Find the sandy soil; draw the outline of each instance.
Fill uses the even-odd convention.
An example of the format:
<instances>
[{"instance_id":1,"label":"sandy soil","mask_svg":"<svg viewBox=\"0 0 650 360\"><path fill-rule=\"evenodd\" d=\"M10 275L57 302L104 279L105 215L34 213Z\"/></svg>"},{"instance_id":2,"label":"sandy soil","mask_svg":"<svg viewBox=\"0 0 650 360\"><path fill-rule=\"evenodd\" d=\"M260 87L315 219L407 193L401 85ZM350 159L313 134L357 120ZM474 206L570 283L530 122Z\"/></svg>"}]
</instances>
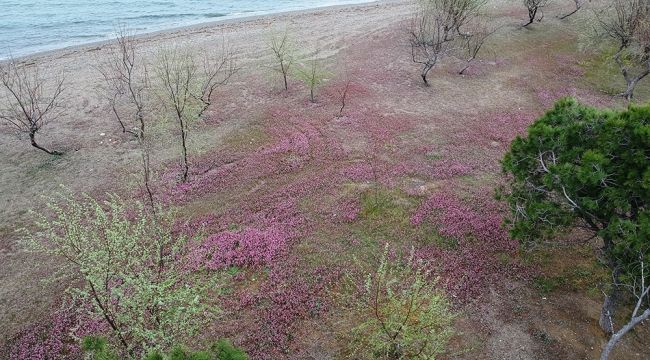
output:
<instances>
[{"instance_id":1,"label":"sandy soil","mask_svg":"<svg viewBox=\"0 0 650 360\"><path fill-rule=\"evenodd\" d=\"M322 137L335 139L346 153L346 164L377 148L380 160L392 165L413 154L410 150L430 145L444 147L453 137L481 124L483 118L502 113L539 115L549 99L569 93L596 105L621 104L584 84L575 69L582 55L577 53L577 36L568 25L548 16L543 23L524 30L518 28L525 14L522 8L511 9L506 1L498 1L488 11L503 28L490 43L491 51L467 77L456 75L458 63L446 63L432 73L434 86L425 89L419 82L417 66L411 64L404 30L413 7L406 1L383 1L371 4L328 8L203 25L142 36L138 47L151 64L158 49L177 45L209 54L218 52L224 39L233 48L242 70L220 95L219 104L212 109L211 120L192 133L192 155L211 156L226 148L223 164L236 163L259 145L268 141L276 114L285 110L299 113ZM31 149L28 143L7 131L0 132L0 186L0 347L23 327L44 318L65 284L47 284L40 282L57 263L21 251L15 229L26 225L26 210L43 206L42 196L64 185L73 191L94 193L110 190L125 192L135 189L138 154L134 141L122 135L108 110L96 67L107 54L107 44L96 44L20 59L27 64L36 64L49 74L66 73L67 116L44 129L40 141L67 154L56 159ZM480 359L528 359L595 358L605 339L594 327L599 301L573 289L561 289L544 299L527 283L514 281L485 290L484 299L465 310L459 325L462 331L452 358ZM290 93L283 93L267 67L273 61L266 47L270 31L288 28L304 57L317 53L334 72L349 71L358 87L348 106L351 113L370 113L397 134L390 143L374 148L372 135L345 124L346 119L331 120L337 108L335 89L322 89L322 101L313 106L307 102L304 89L294 82ZM245 206L267 194L260 187L274 188L301 176L320 176L324 166L339 167L340 163L307 162L299 171L248 179L211 192L186 204L184 214L199 215L221 211L224 203ZM396 187L428 193L444 186L472 187L477 182L493 183L498 174L498 160L508 145L499 138L454 156L474 159L480 170L453 181L413 177L391 178ZM336 322L307 322L299 328L305 336L301 349L292 358L336 358ZM345 232L341 225L327 225L305 245L307 257L321 255L328 261L338 248L327 241ZM634 337L622 343L617 359L650 357L645 341ZM172 164L179 150L162 140L156 147L157 163ZM515 128L515 124L489 124L488 131L502 128ZM305 124L292 122L293 114L285 120L298 129ZM562 12L562 7L552 7L552 12Z\"/></svg>"}]
</instances>

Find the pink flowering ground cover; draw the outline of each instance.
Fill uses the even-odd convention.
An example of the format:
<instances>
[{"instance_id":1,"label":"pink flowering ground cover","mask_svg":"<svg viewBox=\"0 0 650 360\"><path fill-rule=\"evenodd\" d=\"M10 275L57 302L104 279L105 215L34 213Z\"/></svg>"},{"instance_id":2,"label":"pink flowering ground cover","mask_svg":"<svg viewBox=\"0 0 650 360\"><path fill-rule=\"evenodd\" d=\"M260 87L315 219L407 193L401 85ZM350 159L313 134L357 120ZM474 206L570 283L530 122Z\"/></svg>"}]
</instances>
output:
<instances>
[{"instance_id":1,"label":"pink flowering ground cover","mask_svg":"<svg viewBox=\"0 0 650 360\"><path fill-rule=\"evenodd\" d=\"M12 360L70 359L82 359L83 355L80 346L80 340L87 336L95 336L107 334L108 326L101 320L91 318L81 304L73 304L69 301L62 301L52 312L47 319L26 328L16 336L9 351L8 358Z\"/></svg>"},{"instance_id":2,"label":"pink flowering ground cover","mask_svg":"<svg viewBox=\"0 0 650 360\"><path fill-rule=\"evenodd\" d=\"M412 215L410 221L415 226L420 226L425 223L432 223L440 236L455 241L455 246L445 247L428 245L418 248L417 257L430 265L442 278L442 284L455 300L461 303L471 302L479 298L488 287L502 279L514 274L524 277L528 274L518 262L504 262L503 259L516 259L518 248L517 242L510 239L503 225L503 209L493 200L486 196L473 196L470 204L447 192L437 192L428 197Z\"/></svg>"},{"instance_id":3,"label":"pink flowering ground cover","mask_svg":"<svg viewBox=\"0 0 650 360\"><path fill-rule=\"evenodd\" d=\"M188 261L190 268L197 270L203 268L211 270L217 270L235 266L240 267L269 265L286 251L289 234L279 227L272 227L263 230L250 228L239 231L226 231L209 236L197 246L191 250Z\"/></svg>"},{"instance_id":4,"label":"pink flowering ground cover","mask_svg":"<svg viewBox=\"0 0 650 360\"><path fill-rule=\"evenodd\" d=\"M534 120L534 115L516 110L488 113L464 117L442 138L420 128L421 117L382 111L375 105L380 101L369 85L363 99L352 98L343 117L336 117L336 90L329 89L320 93L319 105L305 107L301 97L283 97L282 101L295 103L271 108L264 114L267 143L246 152L222 148L219 153L201 155L187 185L170 183L167 195L170 203L181 206L206 197L238 194L234 202L219 212L199 216L182 226L187 232L200 227L206 236L193 244L187 266L193 270L219 271L235 267L241 272L233 278L235 292L221 300L227 310L221 326L215 324L215 335L231 337L257 359L289 358L304 345L296 335L302 327L315 322L326 312L332 311L328 294L340 271L350 259L345 245L331 243L334 238L348 238L350 229L365 225L364 199L378 187L382 191L403 190L404 179L416 177L425 184L443 182L444 187L435 191L426 190L407 201L421 204L412 208L406 222L395 222L389 218L372 220L396 225L388 233L372 235L374 230L362 230L367 239L360 242L353 238L351 248L380 249L385 241L415 245L417 258L429 265L458 306L474 302L501 279L523 271L518 262L504 263L502 257L516 257L516 245L501 226L504 211L491 199L494 183L482 184L469 201L456 194L459 182L497 172L500 158L510 142ZM422 243L420 238L430 230L456 244ZM349 146L355 141L362 146ZM395 216L388 212L380 216Z\"/></svg>"}]
</instances>

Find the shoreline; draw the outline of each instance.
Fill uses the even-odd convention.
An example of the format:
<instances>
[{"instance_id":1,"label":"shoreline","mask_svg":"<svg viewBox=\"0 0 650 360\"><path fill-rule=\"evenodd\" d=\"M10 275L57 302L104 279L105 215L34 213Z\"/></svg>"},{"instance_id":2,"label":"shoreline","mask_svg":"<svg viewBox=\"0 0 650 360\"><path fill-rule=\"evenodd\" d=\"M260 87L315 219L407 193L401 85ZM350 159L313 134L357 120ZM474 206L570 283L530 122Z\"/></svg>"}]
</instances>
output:
<instances>
[{"instance_id":1,"label":"shoreline","mask_svg":"<svg viewBox=\"0 0 650 360\"><path fill-rule=\"evenodd\" d=\"M372 7L386 4L403 2L399 0L373 0L367 1L359 0L363 2L358 2L347 4L319 6L305 9L295 10L287 10L254 15L238 16L194 24L141 33L134 35L135 39L138 41L156 40L162 37L176 34L181 32L187 35L221 26L246 23L264 19L268 19L286 16L296 16L309 14L321 11L325 11L338 10L346 8L353 8ZM44 58L52 57L56 57L60 58L80 52L88 52L102 49L105 46L113 42L113 38L110 39L90 42L76 45L72 45L50 50L39 51L31 54L5 58L0 58L0 64L8 61L12 59L19 63L28 63L30 65Z\"/></svg>"}]
</instances>

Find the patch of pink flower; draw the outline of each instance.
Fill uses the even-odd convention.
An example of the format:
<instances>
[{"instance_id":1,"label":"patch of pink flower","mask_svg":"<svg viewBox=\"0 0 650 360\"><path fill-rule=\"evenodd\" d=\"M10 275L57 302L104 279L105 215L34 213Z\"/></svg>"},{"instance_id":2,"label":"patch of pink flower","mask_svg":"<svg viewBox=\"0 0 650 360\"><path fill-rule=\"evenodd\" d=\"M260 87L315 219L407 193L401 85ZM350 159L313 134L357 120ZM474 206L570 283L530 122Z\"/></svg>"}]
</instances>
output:
<instances>
[{"instance_id":1,"label":"patch of pink flower","mask_svg":"<svg viewBox=\"0 0 650 360\"><path fill-rule=\"evenodd\" d=\"M354 198L345 198L338 201L332 206L326 207L319 212L323 215L334 224L347 223L355 221L358 217L361 211L360 200L356 197Z\"/></svg>"},{"instance_id":2,"label":"patch of pink flower","mask_svg":"<svg viewBox=\"0 0 650 360\"><path fill-rule=\"evenodd\" d=\"M450 192L437 192L424 201L424 202L411 217L411 224L416 225L420 225L423 221L428 220L437 226L440 235L453 238L460 239L471 236L483 242L501 242L509 239L507 232L502 228L503 218L494 205L483 203L484 206L479 209L473 208L466 205L461 202Z\"/></svg>"},{"instance_id":3,"label":"patch of pink flower","mask_svg":"<svg viewBox=\"0 0 650 360\"><path fill-rule=\"evenodd\" d=\"M282 227L277 226L264 229L249 228L239 231L226 231L208 236L202 243L190 250L188 264L191 269L196 270L203 268L211 270L216 270L234 266L243 267L249 266L253 267L271 264L276 259L286 252L290 235Z\"/></svg>"},{"instance_id":4,"label":"patch of pink flower","mask_svg":"<svg viewBox=\"0 0 650 360\"><path fill-rule=\"evenodd\" d=\"M365 161L361 161L347 166L340 171L341 176L348 180L357 182L366 181L370 181L374 179L375 173L371 164Z\"/></svg>"},{"instance_id":5,"label":"patch of pink flower","mask_svg":"<svg viewBox=\"0 0 650 360\"><path fill-rule=\"evenodd\" d=\"M274 264L269 271L268 277L258 289L248 290L240 296L240 302L234 308L240 311L252 311L254 320L253 324L242 324L246 328L237 330L247 332L246 341L243 345L253 359L270 360L285 358L287 353L290 353L297 336L296 332L301 321L317 317L327 310L328 304L324 297L325 292L337 275L330 270L318 269L306 273L299 270L295 260L282 263Z\"/></svg>"},{"instance_id":6,"label":"patch of pink flower","mask_svg":"<svg viewBox=\"0 0 650 360\"><path fill-rule=\"evenodd\" d=\"M87 336L107 333L108 327L103 319L94 319L81 310L88 307L63 302L61 306L50 314L48 318L29 326L15 337L8 356L10 360L35 360L58 359L83 359L79 341Z\"/></svg>"},{"instance_id":7,"label":"patch of pink flower","mask_svg":"<svg viewBox=\"0 0 650 360\"><path fill-rule=\"evenodd\" d=\"M451 295L460 303L468 302L480 296L486 288L501 278L522 272L520 264L504 264L497 258L499 254L516 254L518 243L511 239L502 225L502 210L498 204L487 196L475 194L471 206L458 198L449 191L441 191L429 196L411 216L411 223L416 227L427 221L436 227L439 235L458 241L456 246L448 248L437 245L427 245L418 249L417 257L430 265L442 278L442 284Z\"/></svg>"}]
</instances>

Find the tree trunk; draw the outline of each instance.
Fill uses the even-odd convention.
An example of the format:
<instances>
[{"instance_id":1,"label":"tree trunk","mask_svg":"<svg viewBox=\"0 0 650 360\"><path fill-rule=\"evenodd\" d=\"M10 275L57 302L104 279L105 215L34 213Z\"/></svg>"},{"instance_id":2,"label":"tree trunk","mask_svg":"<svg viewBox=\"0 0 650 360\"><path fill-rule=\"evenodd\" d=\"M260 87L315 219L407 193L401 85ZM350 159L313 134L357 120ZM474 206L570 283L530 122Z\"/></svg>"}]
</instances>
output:
<instances>
[{"instance_id":1,"label":"tree trunk","mask_svg":"<svg viewBox=\"0 0 650 360\"><path fill-rule=\"evenodd\" d=\"M621 96L625 98L628 102L632 100L634 91L636 84L634 81L630 81L632 82L628 82L627 86L626 91L620 94Z\"/></svg>"},{"instance_id":2,"label":"tree trunk","mask_svg":"<svg viewBox=\"0 0 650 360\"><path fill-rule=\"evenodd\" d=\"M127 131L125 126L120 116L115 104L115 101L114 98L111 104L112 110L115 115L118 122L123 132L124 133L128 132Z\"/></svg>"},{"instance_id":3,"label":"tree trunk","mask_svg":"<svg viewBox=\"0 0 650 360\"><path fill-rule=\"evenodd\" d=\"M286 70L283 70L283 76L285 91L288 91L288 87L287 72Z\"/></svg>"},{"instance_id":4,"label":"tree trunk","mask_svg":"<svg viewBox=\"0 0 650 360\"><path fill-rule=\"evenodd\" d=\"M538 9L536 8L532 9L529 9L529 22L523 25L523 27L526 27L534 22Z\"/></svg>"},{"instance_id":5,"label":"tree trunk","mask_svg":"<svg viewBox=\"0 0 650 360\"><path fill-rule=\"evenodd\" d=\"M650 308L645 310L642 314L637 317L633 317L626 325L621 328L618 332L614 333L606 345L601 354L601 360L607 360L610 354L614 347L617 343L624 335L641 322L650 318Z\"/></svg>"},{"instance_id":6,"label":"tree trunk","mask_svg":"<svg viewBox=\"0 0 650 360\"><path fill-rule=\"evenodd\" d=\"M467 69L471 66L471 61L468 61L466 65L459 73L459 75L463 75Z\"/></svg>"},{"instance_id":7,"label":"tree trunk","mask_svg":"<svg viewBox=\"0 0 650 360\"><path fill-rule=\"evenodd\" d=\"M599 324L601 328L605 333L610 334L614 333L613 319L616 309L619 292L615 284L606 296L601 309L601 313L599 321Z\"/></svg>"},{"instance_id":8,"label":"tree trunk","mask_svg":"<svg viewBox=\"0 0 650 360\"><path fill-rule=\"evenodd\" d=\"M627 86L627 88L625 92L621 94L627 101L631 101L633 99L634 91L638 82L645 78L649 73L650 75L650 71L644 71L644 72L640 74L636 78L630 79L626 78Z\"/></svg>"},{"instance_id":9,"label":"tree trunk","mask_svg":"<svg viewBox=\"0 0 650 360\"><path fill-rule=\"evenodd\" d=\"M129 354L133 355L132 351L129 346L121 331L110 315L108 310L103 304L99 298L99 296L96 291L95 287L92 281L88 281L90 286L93 297L96 303L99 307L105 319L109 325L113 330L113 331L117 336L120 342L124 348Z\"/></svg>"},{"instance_id":10,"label":"tree trunk","mask_svg":"<svg viewBox=\"0 0 650 360\"><path fill-rule=\"evenodd\" d=\"M421 77L425 85L425 86L429 87L430 85L427 78L428 74L432 67L432 66L428 65L425 65L421 74Z\"/></svg>"},{"instance_id":11,"label":"tree trunk","mask_svg":"<svg viewBox=\"0 0 650 360\"><path fill-rule=\"evenodd\" d=\"M578 12L580 9L579 7L577 8L571 12L567 14L560 17L558 18L561 20L563 20Z\"/></svg>"},{"instance_id":12,"label":"tree trunk","mask_svg":"<svg viewBox=\"0 0 650 360\"><path fill-rule=\"evenodd\" d=\"M29 133L30 141L32 146L47 153L47 154L54 155L62 155L62 153L61 152L49 150L41 146L35 141L35 137L36 133L37 132L33 131Z\"/></svg>"},{"instance_id":13,"label":"tree trunk","mask_svg":"<svg viewBox=\"0 0 650 360\"><path fill-rule=\"evenodd\" d=\"M145 146L143 143L142 155L143 175L143 179L145 188L150 205L152 209L152 212L155 216L156 212L155 201L154 202L153 192L151 188L150 179L150 158L148 150L143 146Z\"/></svg>"},{"instance_id":14,"label":"tree trunk","mask_svg":"<svg viewBox=\"0 0 650 360\"><path fill-rule=\"evenodd\" d=\"M183 125L181 123L182 129L181 128L182 145L183 167L183 174L182 178L184 183L186 182L188 178L189 168L187 150L187 146L186 142L187 138L187 132Z\"/></svg>"}]
</instances>

